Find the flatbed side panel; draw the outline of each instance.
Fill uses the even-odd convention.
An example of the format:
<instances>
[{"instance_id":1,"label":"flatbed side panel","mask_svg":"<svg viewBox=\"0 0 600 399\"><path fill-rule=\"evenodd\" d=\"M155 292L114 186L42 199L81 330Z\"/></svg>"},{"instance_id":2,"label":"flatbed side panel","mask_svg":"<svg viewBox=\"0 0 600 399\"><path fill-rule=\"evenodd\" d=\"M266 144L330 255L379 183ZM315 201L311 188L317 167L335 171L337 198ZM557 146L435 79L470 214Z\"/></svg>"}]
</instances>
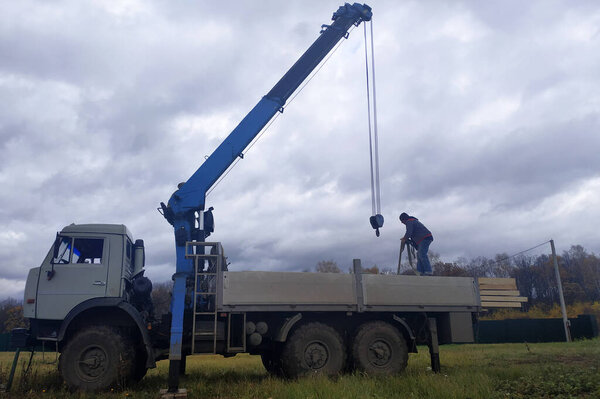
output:
<instances>
[{"instance_id":1,"label":"flatbed side panel","mask_svg":"<svg viewBox=\"0 0 600 399\"><path fill-rule=\"evenodd\" d=\"M390 305L417 306L480 306L478 291L473 278L463 277L408 276L398 275L382 275L364 274L362 278L364 295L364 302L366 306Z\"/></svg>"},{"instance_id":2,"label":"flatbed side panel","mask_svg":"<svg viewBox=\"0 0 600 399\"><path fill-rule=\"evenodd\" d=\"M248 272L223 272L223 306L234 305L312 305L348 305L355 306L357 302L353 277L351 274L325 273L276 272L246 271Z\"/></svg>"},{"instance_id":3,"label":"flatbed side panel","mask_svg":"<svg viewBox=\"0 0 600 399\"><path fill-rule=\"evenodd\" d=\"M292 304L288 305L284 304L228 304L219 307L218 311L227 312L225 311L248 312L350 312L357 312L357 306L353 305L329 304L331 305L311 304ZM382 305L373 306L369 305L364 307L363 312L384 312L393 313L416 312L420 313L425 312L465 312L469 313L481 311L479 306L460 306L412 305L408 306L396 305L390 305L386 306Z\"/></svg>"}]
</instances>

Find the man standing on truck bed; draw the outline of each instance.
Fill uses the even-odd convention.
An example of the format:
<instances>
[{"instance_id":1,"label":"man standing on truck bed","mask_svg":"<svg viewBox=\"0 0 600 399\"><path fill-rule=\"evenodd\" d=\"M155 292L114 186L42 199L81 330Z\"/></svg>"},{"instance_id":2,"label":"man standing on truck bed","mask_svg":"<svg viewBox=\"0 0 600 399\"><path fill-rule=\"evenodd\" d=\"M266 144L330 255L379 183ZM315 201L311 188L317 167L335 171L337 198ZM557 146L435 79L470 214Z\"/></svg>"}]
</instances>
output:
<instances>
[{"instance_id":1,"label":"man standing on truck bed","mask_svg":"<svg viewBox=\"0 0 600 399\"><path fill-rule=\"evenodd\" d=\"M408 238L417 246L417 271L422 275L432 275L431 265L427 254L430 245L433 240L432 234L416 217L410 216L406 213L403 212L399 217L401 222L406 225L406 232L403 238L401 240L403 244Z\"/></svg>"}]
</instances>

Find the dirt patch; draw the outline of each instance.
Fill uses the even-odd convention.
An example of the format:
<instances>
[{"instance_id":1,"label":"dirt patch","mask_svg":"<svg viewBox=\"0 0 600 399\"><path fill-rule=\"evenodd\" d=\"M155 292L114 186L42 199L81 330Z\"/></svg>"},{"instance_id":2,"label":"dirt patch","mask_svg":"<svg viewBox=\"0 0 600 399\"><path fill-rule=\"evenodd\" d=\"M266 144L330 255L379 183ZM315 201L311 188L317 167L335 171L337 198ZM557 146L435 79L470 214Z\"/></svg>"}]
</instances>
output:
<instances>
[{"instance_id":1,"label":"dirt patch","mask_svg":"<svg viewBox=\"0 0 600 399\"><path fill-rule=\"evenodd\" d=\"M516 364L558 364L567 366L590 367L600 367L600 359L594 354L560 354L552 355L532 354L525 357L517 357L504 359L505 363Z\"/></svg>"}]
</instances>

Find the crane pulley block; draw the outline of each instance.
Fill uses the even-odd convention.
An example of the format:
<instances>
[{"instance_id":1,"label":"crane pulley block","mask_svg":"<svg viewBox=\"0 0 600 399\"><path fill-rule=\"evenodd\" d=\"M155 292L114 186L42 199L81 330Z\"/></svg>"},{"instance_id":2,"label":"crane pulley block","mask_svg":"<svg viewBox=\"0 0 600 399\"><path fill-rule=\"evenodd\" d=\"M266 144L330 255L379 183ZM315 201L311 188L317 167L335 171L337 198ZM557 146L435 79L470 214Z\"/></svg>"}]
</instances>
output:
<instances>
[{"instance_id":1,"label":"crane pulley block","mask_svg":"<svg viewBox=\"0 0 600 399\"><path fill-rule=\"evenodd\" d=\"M376 230L376 235L378 238L380 234L379 232L379 228L383 227L384 222L384 218L382 214L377 214L373 216L371 216L369 220L372 227L372 228Z\"/></svg>"}]
</instances>

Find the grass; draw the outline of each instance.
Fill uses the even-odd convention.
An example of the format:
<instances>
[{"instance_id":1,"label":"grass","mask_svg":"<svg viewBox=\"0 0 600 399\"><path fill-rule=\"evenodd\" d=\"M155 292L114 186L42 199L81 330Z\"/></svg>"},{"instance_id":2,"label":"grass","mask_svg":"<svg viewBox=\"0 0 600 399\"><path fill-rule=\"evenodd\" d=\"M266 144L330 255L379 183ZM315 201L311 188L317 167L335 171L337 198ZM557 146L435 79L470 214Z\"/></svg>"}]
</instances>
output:
<instances>
[{"instance_id":1,"label":"grass","mask_svg":"<svg viewBox=\"0 0 600 399\"><path fill-rule=\"evenodd\" d=\"M262 398L319 399L342 398L454 398L458 399L475 398L505 399L516 398L600 398L600 339L566 343L459 345L441 346L442 373L434 375L429 368L429 355L426 347L419 347L419 354L411 354L406 372L396 377L372 377L358 374L344 375L331 379L318 377L295 380L281 380L267 375L258 356L241 355L228 359L217 356L194 356L188 358L187 375L182 377L180 386L188 389L188 398ZM158 391L167 385L168 361L160 361L156 369L150 370L141 383L128 389L95 394L83 393L69 393L61 381L55 364L44 364L39 353L35 355L29 375L22 374L30 355L23 353L15 376L12 393L3 397L28 398L135 398L158 397ZM12 363L12 353L0 353L0 380L5 383ZM53 360L53 355L46 355L46 361Z\"/></svg>"}]
</instances>

